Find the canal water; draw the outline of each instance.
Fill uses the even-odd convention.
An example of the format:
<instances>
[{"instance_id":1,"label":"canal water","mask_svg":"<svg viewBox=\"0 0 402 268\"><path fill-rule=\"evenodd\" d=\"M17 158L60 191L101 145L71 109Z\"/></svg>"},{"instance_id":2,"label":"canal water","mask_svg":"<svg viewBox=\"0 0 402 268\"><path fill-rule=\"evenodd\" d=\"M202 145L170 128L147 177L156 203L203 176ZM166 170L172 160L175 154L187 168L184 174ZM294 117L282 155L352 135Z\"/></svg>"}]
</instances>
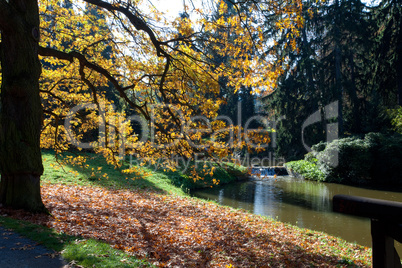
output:
<instances>
[{"instance_id":1,"label":"canal water","mask_svg":"<svg viewBox=\"0 0 402 268\"><path fill-rule=\"evenodd\" d=\"M350 216L332 212L332 197L337 194L342 194L389 200L402 202L402 192L396 192L361 188L350 186L337 184L316 182L299 179L289 176L265 176L247 181L225 185L218 188L212 188L199 190L192 192L193 196L209 200L213 200L223 205L244 209L256 214L271 217L280 221L292 224L297 226L327 233L364 246L371 247L370 220L365 218ZM402 256L402 245L397 242L395 242L399 255Z\"/></svg>"}]
</instances>

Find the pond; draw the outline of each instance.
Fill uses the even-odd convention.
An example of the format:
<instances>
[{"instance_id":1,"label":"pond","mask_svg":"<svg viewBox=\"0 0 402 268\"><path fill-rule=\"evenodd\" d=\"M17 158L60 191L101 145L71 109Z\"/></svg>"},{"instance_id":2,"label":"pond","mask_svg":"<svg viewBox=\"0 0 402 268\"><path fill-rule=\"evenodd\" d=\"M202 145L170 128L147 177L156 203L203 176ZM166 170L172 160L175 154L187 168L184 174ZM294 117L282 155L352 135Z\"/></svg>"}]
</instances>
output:
<instances>
[{"instance_id":1,"label":"pond","mask_svg":"<svg viewBox=\"0 0 402 268\"><path fill-rule=\"evenodd\" d=\"M252 213L270 217L274 219L301 227L324 232L364 246L371 247L370 220L366 218L355 217L332 212L332 197L337 194L342 194L389 200L402 202L402 192L396 192L361 188L350 186L337 184L316 182L299 179L289 176L266 176L262 178L255 178L248 181L224 185L218 188L203 189L192 192L193 196L209 200L213 200L223 205L245 209ZM395 242L399 255L402 256L402 245L397 242Z\"/></svg>"}]
</instances>

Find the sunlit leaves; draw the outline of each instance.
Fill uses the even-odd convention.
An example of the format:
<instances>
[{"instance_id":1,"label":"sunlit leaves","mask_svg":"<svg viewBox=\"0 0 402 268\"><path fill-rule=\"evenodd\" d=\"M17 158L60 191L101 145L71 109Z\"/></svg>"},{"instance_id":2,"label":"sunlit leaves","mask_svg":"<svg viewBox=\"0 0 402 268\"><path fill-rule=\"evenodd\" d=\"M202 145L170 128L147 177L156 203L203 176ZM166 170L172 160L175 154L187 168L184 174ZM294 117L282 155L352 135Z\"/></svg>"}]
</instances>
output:
<instances>
[{"instance_id":1,"label":"sunlit leaves","mask_svg":"<svg viewBox=\"0 0 402 268\"><path fill-rule=\"evenodd\" d=\"M146 2L138 1L126 3L119 1L104 1L113 4L106 9L79 0L71 1L47 0L40 2L41 24L41 46L55 49L68 53L78 52L80 56L69 61L48 57L41 58L43 65L41 81L41 94L45 115L41 143L43 148L54 148L58 152L69 149L73 143L85 143L104 155L109 162L119 165L118 157L128 153L151 162L157 159L169 159L176 154L191 159L199 151L201 143L209 154L220 159L230 156L235 151L243 148L260 150L270 141L267 132L250 135L240 128L231 125L218 117L219 106L225 102L220 94L219 80L225 78L236 91L243 87L252 88L255 93L267 92L275 88L277 78L286 66L286 60L275 54L266 54L272 45L272 40L268 40L264 32L264 17L268 9L278 15L275 26L286 31L289 46L297 50L295 41L301 24L301 1L265 1L251 4L247 7L236 6L236 12L227 15L228 7L224 1L219 2L218 18L212 21L207 17L209 10L196 10L205 16L183 16L171 21L164 19L163 12ZM212 49L222 56L231 55L227 63L216 66L208 49ZM193 119L202 117L211 123L211 127L202 126ZM95 105L70 113L77 105ZM137 123L141 120L148 120L147 124L139 131ZM99 69L83 64L83 57ZM134 23L130 14L141 21L144 25ZM139 132L147 133L148 139L138 137ZM252 139L251 145L245 140L247 135ZM166 166L175 169L173 165L167 160ZM67 118L71 124L66 127L64 123Z\"/></svg>"}]
</instances>

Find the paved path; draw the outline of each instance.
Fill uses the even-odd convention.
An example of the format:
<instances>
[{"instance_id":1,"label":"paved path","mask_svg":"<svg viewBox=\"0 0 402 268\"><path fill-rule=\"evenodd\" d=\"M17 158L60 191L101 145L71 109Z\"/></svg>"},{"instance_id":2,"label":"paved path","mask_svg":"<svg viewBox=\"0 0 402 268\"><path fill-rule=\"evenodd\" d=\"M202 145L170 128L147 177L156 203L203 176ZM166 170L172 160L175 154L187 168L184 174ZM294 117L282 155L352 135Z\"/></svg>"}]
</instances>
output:
<instances>
[{"instance_id":1,"label":"paved path","mask_svg":"<svg viewBox=\"0 0 402 268\"><path fill-rule=\"evenodd\" d=\"M0 268L40 268L67 267L66 262L62 260L60 256L33 241L23 237L6 228L0 226Z\"/></svg>"}]
</instances>

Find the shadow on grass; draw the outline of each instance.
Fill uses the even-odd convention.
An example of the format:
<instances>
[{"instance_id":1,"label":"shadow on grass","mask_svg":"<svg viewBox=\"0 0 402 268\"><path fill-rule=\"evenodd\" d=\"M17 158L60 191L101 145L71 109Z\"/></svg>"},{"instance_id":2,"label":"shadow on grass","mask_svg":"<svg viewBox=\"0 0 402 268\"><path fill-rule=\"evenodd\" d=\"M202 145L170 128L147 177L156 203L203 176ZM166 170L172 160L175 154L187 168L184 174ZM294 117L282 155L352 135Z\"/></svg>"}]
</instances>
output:
<instances>
[{"instance_id":1,"label":"shadow on grass","mask_svg":"<svg viewBox=\"0 0 402 268\"><path fill-rule=\"evenodd\" d=\"M65 245L75 241L79 237L70 236L66 234L62 233L58 233L51 229L40 225L33 224L29 222L7 218L7 217L0 216L0 224L5 227L9 228L24 236L37 242L43 245L49 249L59 252L64 249Z\"/></svg>"},{"instance_id":2,"label":"shadow on grass","mask_svg":"<svg viewBox=\"0 0 402 268\"><path fill-rule=\"evenodd\" d=\"M116 168L112 165L108 164L103 157L92 153L83 153L81 152L77 154L71 153L66 153L60 156L56 159L54 152L49 150L42 151L42 155L45 171L42 177L42 182L49 183L57 183L69 185L92 186L97 186L118 189L145 189L161 193L167 192L166 190L155 182L155 180L149 179L149 174L145 174L145 172L138 174L126 174L122 172L129 167L129 163L124 163L122 167ZM86 156L86 161L81 164L65 164L66 157L76 157L78 156Z\"/></svg>"},{"instance_id":3,"label":"shadow on grass","mask_svg":"<svg viewBox=\"0 0 402 268\"><path fill-rule=\"evenodd\" d=\"M127 174L122 171L130 167L130 161L125 161L121 168L116 168L112 165L108 164L103 157L92 153L85 153L79 152L78 154L70 153L59 156L59 160L56 160L54 152L47 150L43 152L43 156L45 171L42 181L49 183L58 183L70 185L93 186L98 186L117 189L145 189L160 193L172 193L180 195L184 195L194 189L212 187L237 181L246 178L246 168L230 164L223 164L220 166L210 162L189 162L179 167L174 171L158 166L153 166L139 167L134 160L132 164L138 168L139 174ZM69 157L79 157L86 156L86 162L79 164L60 164ZM202 178L194 181L190 173L194 170ZM214 172L210 174L212 169Z\"/></svg>"},{"instance_id":4,"label":"shadow on grass","mask_svg":"<svg viewBox=\"0 0 402 268\"><path fill-rule=\"evenodd\" d=\"M214 188L222 185L247 179L247 170L246 168L229 163L221 163L220 165L210 162L196 162L192 161L186 166L181 166L175 171L168 170L159 172L164 173L174 186L181 188L184 192L188 193L192 190L206 188ZM192 176L192 171L199 175L199 179L194 180Z\"/></svg>"},{"instance_id":5,"label":"shadow on grass","mask_svg":"<svg viewBox=\"0 0 402 268\"><path fill-rule=\"evenodd\" d=\"M0 225L13 230L21 235L34 241L44 246L61 254L64 259L74 264L78 264L82 267L154 267L144 260L140 260L112 247L108 244L94 239L84 239L80 237L68 235L64 233L57 233L52 229L39 225L28 222L0 216Z\"/></svg>"}]
</instances>

